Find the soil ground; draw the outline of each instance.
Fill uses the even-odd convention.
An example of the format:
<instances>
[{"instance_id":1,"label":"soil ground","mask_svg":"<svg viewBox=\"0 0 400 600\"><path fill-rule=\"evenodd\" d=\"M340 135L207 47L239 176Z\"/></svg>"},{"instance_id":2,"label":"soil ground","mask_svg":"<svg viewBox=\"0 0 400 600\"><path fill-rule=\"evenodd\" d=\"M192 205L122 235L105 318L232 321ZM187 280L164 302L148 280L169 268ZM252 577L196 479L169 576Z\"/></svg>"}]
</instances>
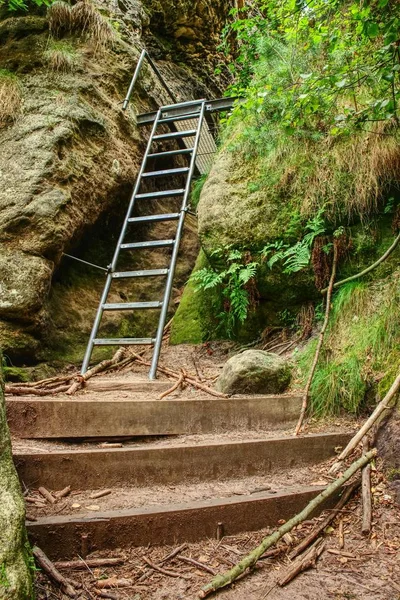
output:
<instances>
[{"instance_id":1,"label":"soil ground","mask_svg":"<svg viewBox=\"0 0 400 600\"><path fill-rule=\"evenodd\" d=\"M298 576L284 588L279 587L278 580L289 564L287 543L292 547L310 532L318 520L308 521L297 527L289 538L277 545L283 549L278 557L259 561L255 569L233 585L217 594L221 599L234 600L400 600L400 506L395 503L396 493L385 478L382 465L378 463L378 467L373 473L373 525L371 534L366 537L361 534L361 501L358 493L325 532L325 548L315 567ZM210 581L212 575L198 566L181 561L179 557L191 557L219 574L230 568L257 545L270 530L264 530L188 545L174 558L161 565L170 574L164 574L149 566L146 560L157 566L175 547L152 547L123 549L118 551L94 553L85 558L118 556L123 560L121 566L91 569L85 566L83 570L62 569L63 574L77 584L79 600L90 600L102 597L118 600L189 600L197 598L201 587ZM189 486L169 486L169 491L143 488L135 489L134 502L138 505L159 503L162 496L165 502L247 493L259 487L271 486L271 494L284 483L321 483L326 478L326 465L287 472L265 478L249 478ZM237 345L227 344L207 344L196 347L166 347L162 352L161 363L178 371L181 367L211 386L229 355L238 351ZM89 499L90 492L73 490L73 494L57 505L57 511L73 512L70 503L80 504L78 511L89 501L104 510L123 506L133 501L133 496L124 499L125 490L114 489L111 495L97 500ZM77 444L66 441L13 440L14 447L21 451L41 451L73 449ZM347 418L308 424L307 432L350 431L360 426L357 420ZM37 600L64 600L67 596L42 573L38 572L36 578ZM108 588L99 593L95 582L112 577L126 580L127 587ZM216 436L178 436L173 443L206 443ZM147 368L136 364L125 371L128 376L147 377ZM231 441L248 437L248 431L219 436ZM124 445L132 446L147 443L146 439L134 440L121 440ZM151 438L148 443L163 445L170 443L168 438ZM200 393L190 388L175 392L178 397ZM344 546L339 547L339 521L343 520ZM99 440L89 442L84 440L78 447L97 447ZM38 515L48 514L48 507L35 507ZM251 438L258 439L264 437L264 432L253 432ZM125 372L119 372L113 376L121 378ZM268 435L283 435L282 430Z\"/></svg>"},{"instance_id":2,"label":"soil ground","mask_svg":"<svg viewBox=\"0 0 400 600\"><path fill-rule=\"evenodd\" d=\"M284 550L279 557L260 561L254 570L232 586L219 592L220 600L329 600L400 600L400 507L394 503L388 484L381 472L377 471L373 473L373 526L371 534L366 537L361 534L361 503L358 495L349 503L325 534L325 549L316 566L300 575L285 587L279 587L277 580L284 573L289 561L284 543L278 544ZM129 587L108 589L109 597L118 600L194 600L202 586L209 582L212 575L195 566L187 564L176 557L163 564L163 568L173 574L161 574L147 565L145 558L157 565L175 547L147 547L106 553L95 553L86 558L115 556L122 558L124 563L120 567L86 568L82 571L63 569L62 574L80 584L80 599L87 600L100 597L95 592L95 581L107 578L126 579ZM218 572L223 572L237 562L257 545L270 530L230 537L224 537L221 541L207 540L201 543L187 545L178 556L190 557ZM38 600L65 599L63 593L42 574L38 574L36 583ZM315 519L298 526L291 534L293 545L306 536L319 519ZM343 519L344 547L340 549L338 526Z\"/></svg>"}]
</instances>

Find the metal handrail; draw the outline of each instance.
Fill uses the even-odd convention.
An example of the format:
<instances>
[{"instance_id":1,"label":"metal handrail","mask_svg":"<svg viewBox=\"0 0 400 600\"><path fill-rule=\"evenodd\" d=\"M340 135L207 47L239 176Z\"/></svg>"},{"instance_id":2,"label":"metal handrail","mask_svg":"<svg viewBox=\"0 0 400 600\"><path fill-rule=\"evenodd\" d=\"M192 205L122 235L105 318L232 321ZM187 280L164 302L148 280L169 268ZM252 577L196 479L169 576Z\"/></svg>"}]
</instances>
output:
<instances>
[{"instance_id":1,"label":"metal handrail","mask_svg":"<svg viewBox=\"0 0 400 600\"><path fill-rule=\"evenodd\" d=\"M133 76L126 96L123 103L122 109L125 111L128 105L135 86L141 71L144 62L147 58L148 63L158 78L161 84L164 88L175 105L178 101L168 86L161 74L158 68L155 64L146 50L142 50L140 57L138 62Z\"/></svg>"}]
</instances>

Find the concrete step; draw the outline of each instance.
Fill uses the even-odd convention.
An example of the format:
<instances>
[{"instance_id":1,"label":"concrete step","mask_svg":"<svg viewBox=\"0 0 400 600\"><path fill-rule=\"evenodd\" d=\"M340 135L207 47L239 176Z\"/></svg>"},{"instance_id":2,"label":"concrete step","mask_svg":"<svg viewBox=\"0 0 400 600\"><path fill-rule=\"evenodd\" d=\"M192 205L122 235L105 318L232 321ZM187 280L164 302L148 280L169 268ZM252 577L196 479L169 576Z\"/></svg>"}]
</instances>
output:
<instances>
[{"instance_id":1,"label":"concrete step","mask_svg":"<svg viewBox=\"0 0 400 600\"><path fill-rule=\"evenodd\" d=\"M77 444L61 449L55 449L50 442L41 451L29 449L28 443L25 450L14 450L14 460L21 479L28 488L42 486L54 490L61 489L69 485L74 489L100 489L105 487L163 485L168 485L254 476L264 476L285 471L291 468L319 463L333 457L337 447L344 447L351 437L351 433L326 433L295 437L288 435L271 437L266 434L261 438L249 431L244 439L233 441L227 436L209 436L199 443L189 437L182 441L175 438L152 443L126 444L123 448L103 449L88 447L80 448Z\"/></svg>"},{"instance_id":2,"label":"concrete step","mask_svg":"<svg viewBox=\"0 0 400 600\"><path fill-rule=\"evenodd\" d=\"M252 531L270 526L276 526L279 520L291 518L306 506L324 488L319 486L296 486L280 490L275 494L261 492L250 495L194 501L185 503L112 510L94 513L89 516L50 516L37 518L35 522L27 522L28 532L31 542L37 544L53 560L68 559L82 553L83 545L88 546L89 551L144 546L149 545L178 544L184 542L193 542L208 538L217 538L217 529L225 535L232 535L245 531ZM335 495L321 509L332 507L337 499Z\"/></svg>"},{"instance_id":3,"label":"concrete step","mask_svg":"<svg viewBox=\"0 0 400 600\"><path fill-rule=\"evenodd\" d=\"M197 393L182 399L168 397L162 400L155 400L153 395L136 392L105 392L98 394L90 392L72 397L64 395L41 398L30 396L16 398L8 397L6 401L8 420L12 434L21 438L80 438L122 436L140 436L206 433L215 433L228 431L277 429L284 424L289 427L297 421L302 399L297 395L259 396L239 396L227 398L218 398Z\"/></svg>"}]
</instances>

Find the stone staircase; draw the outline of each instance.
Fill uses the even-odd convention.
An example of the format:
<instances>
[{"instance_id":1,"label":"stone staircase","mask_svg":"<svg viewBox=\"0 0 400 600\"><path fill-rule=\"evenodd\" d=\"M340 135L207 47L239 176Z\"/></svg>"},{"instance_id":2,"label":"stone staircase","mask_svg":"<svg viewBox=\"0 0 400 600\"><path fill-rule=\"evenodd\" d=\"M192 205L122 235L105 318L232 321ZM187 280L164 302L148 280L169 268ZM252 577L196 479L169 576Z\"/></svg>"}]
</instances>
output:
<instances>
[{"instance_id":1,"label":"stone staircase","mask_svg":"<svg viewBox=\"0 0 400 600\"><path fill-rule=\"evenodd\" d=\"M73 396L7 398L7 407L9 422L14 441L14 459L22 482L30 495L41 486L53 491L71 486L72 494L56 503L39 507L30 503L28 529L31 538L53 559L69 558L89 551L156 544L173 544L229 535L276 525L280 519L288 519L304 507L322 489L313 466L335 455L335 449L347 443L351 433L318 433L294 438L291 431L300 411L300 397L295 395L216 398L186 389L182 396L159 399L160 394L171 386L165 381L150 382L127 378L97 378L83 393ZM95 500L91 499L95 492L106 488L112 490L107 496ZM103 439L114 442L110 447Z\"/></svg>"}]
</instances>

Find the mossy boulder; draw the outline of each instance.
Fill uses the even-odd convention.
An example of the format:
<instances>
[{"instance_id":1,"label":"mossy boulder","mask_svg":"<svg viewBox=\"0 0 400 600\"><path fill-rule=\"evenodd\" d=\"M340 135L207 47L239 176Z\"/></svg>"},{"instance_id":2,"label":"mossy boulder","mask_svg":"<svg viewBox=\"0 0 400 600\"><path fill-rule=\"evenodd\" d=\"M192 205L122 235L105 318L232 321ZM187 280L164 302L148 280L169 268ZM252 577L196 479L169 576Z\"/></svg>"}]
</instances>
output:
<instances>
[{"instance_id":1,"label":"mossy boulder","mask_svg":"<svg viewBox=\"0 0 400 600\"><path fill-rule=\"evenodd\" d=\"M171 325L171 330L170 343L174 345L185 343L201 343L209 339L218 337L218 322L215 315L219 300L217 294L212 290L196 290L196 286L193 281L189 280L186 286L178 308ZM209 265L208 261L203 251L200 251L194 268L194 272L203 268Z\"/></svg>"},{"instance_id":2,"label":"mossy boulder","mask_svg":"<svg viewBox=\"0 0 400 600\"><path fill-rule=\"evenodd\" d=\"M21 109L0 126L0 345L15 364L47 360L80 360L92 325L104 281L100 274L63 258L63 251L105 267L110 262L147 141L147 132L137 127L135 114L152 110L165 103L165 90L150 68L144 67L127 112L121 112L121 105L139 56L142 38L172 91L179 100L217 95L219 79L214 73L213 49L231 1L227 0L176 3L153 0L107 0L103 2L92 1L115 33L112 45L105 50L94 43L89 31L75 32L66 28L57 41L73 49L74 61L70 72L52 69L48 54L54 40L49 42L49 21L45 7L28 15L0 10L0 64L16 78L21 97ZM185 230L175 283L177 291L189 275L198 253L197 232L190 224ZM135 333L138 337L156 328L148 318L133 323L120 314L111 316L105 329L114 335ZM138 295L137 300L145 300L147 291L161 298L163 281L150 290L142 280L133 288L123 281L116 286L115 301L120 301L120 297ZM145 260L133 258L125 270L146 268ZM151 231L129 231L138 240L159 235ZM173 237L176 225L172 222L170 231L165 223L165 236ZM158 204L159 212L174 212L171 207ZM149 264L165 257L162 253L147 259ZM185 36L192 27L196 40ZM138 213L148 209L137 206Z\"/></svg>"},{"instance_id":3,"label":"mossy boulder","mask_svg":"<svg viewBox=\"0 0 400 600\"><path fill-rule=\"evenodd\" d=\"M229 395L236 394L278 394L284 392L290 384L291 378L291 368L289 364L286 360L275 354L259 350L252 349L236 355L229 359L225 365L216 383L216 388L220 391Z\"/></svg>"}]
</instances>

